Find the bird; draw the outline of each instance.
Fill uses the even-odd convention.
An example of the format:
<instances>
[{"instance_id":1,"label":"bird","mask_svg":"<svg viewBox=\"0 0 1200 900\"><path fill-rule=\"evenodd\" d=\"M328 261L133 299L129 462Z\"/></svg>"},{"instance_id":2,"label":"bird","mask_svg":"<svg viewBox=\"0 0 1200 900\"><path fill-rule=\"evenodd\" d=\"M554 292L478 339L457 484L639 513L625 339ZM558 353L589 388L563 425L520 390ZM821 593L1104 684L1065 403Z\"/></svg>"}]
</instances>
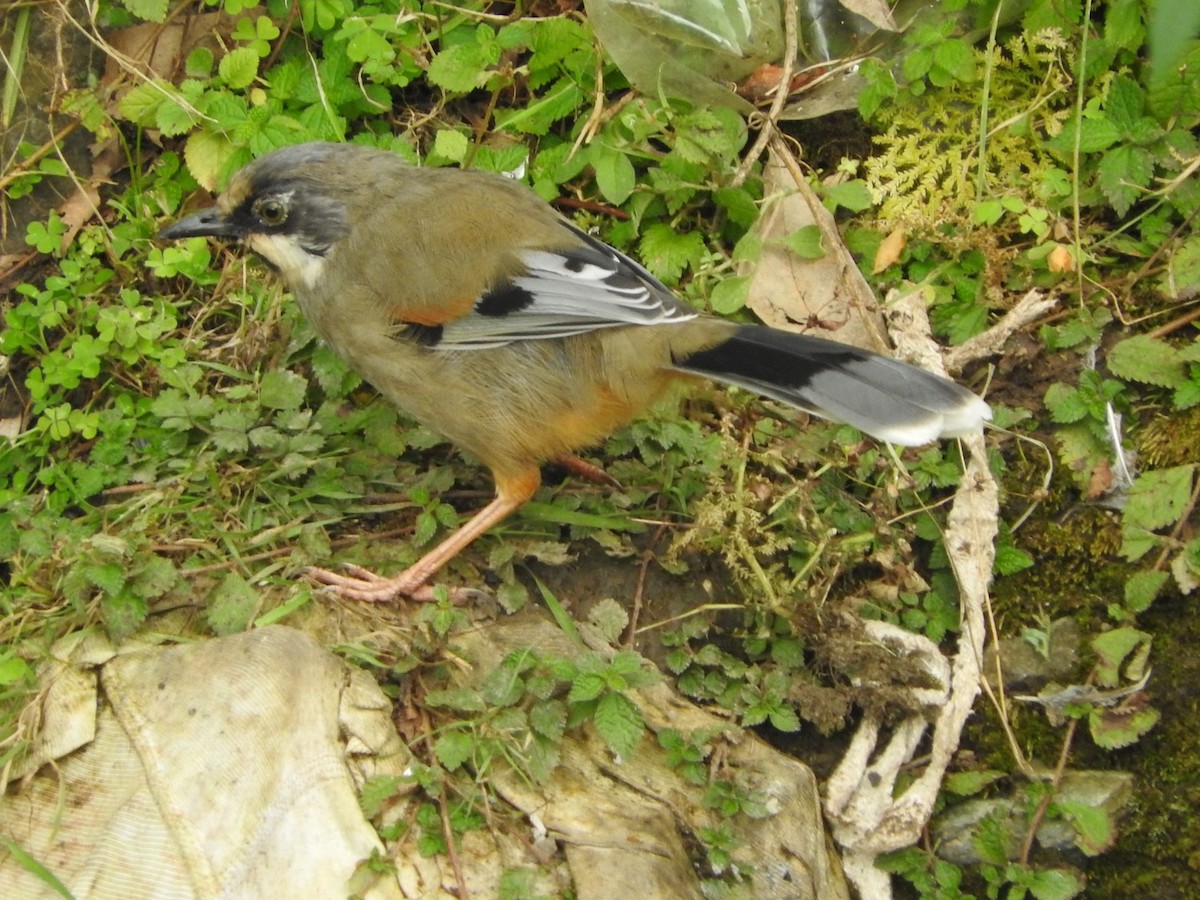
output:
<instances>
[{"instance_id":1,"label":"bird","mask_svg":"<svg viewBox=\"0 0 1200 900\"><path fill-rule=\"evenodd\" d=\"M652 407L674 382L702 378L742 388L901 446L976 433L992 415L987 402L957 383L897 360L827 339L706 315L683 302L636 260L587 233L512 177L476 170L415 166L391 151L352 143L308 142L273 150L238 170L214 203L162 229L161 239L208 237L241 243L278 272L317 334L388 401L489 468L496 490L490 503L405 570L389 578L351 564L344 573L310 568L312 578L355 600L430 599L430 579L471 542L523 505L539 489L542 464L555 461L582 477L605 481L604 470L576 456Z\"/></svg>"}]
</instances>

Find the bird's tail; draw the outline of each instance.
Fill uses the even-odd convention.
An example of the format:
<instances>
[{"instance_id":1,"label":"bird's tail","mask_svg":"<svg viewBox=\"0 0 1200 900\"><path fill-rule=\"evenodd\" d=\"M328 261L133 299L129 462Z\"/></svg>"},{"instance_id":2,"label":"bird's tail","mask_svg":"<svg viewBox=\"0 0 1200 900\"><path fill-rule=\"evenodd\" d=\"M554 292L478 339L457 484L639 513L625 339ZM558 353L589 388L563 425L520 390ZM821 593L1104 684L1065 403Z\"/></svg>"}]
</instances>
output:
<instances>
[{"instance_id":1,"label":"bird's tail","mask_svg":"<svg viewBox=\"0 0 1200 900\"><path fill-rule=\"evenodd\" d=\"M991 416L990 407L978 396L953 382L900 361L832 341L754 325L741 327L727 341L675 361L675 369L741 387L831 420L848 423L877 438L901 445L923 444L940 437L960 436L978 430Z\"/></svg>"}]
</instances>

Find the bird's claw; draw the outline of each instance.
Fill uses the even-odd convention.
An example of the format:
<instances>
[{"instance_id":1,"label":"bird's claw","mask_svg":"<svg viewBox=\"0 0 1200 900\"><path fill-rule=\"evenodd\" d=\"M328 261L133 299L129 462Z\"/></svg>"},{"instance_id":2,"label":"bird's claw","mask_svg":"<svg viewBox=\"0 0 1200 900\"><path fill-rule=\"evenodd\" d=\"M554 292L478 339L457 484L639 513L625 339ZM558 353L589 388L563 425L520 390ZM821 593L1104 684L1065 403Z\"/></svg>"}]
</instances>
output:
<instances>
[{"instance_id":1,"label":"bird's claw","mask_svg":"<svg viewBox=\"0 0 1200 900\"><path fill-rule=\"evenodd\" d=\"M403 597L416 602L436 602L438 598L433 587L423 582L416 582L404 572L390 578L381 576L355 564L348 563L343 565L348 574L341 574L317 567L307 567L306 572L310 577L348 599L364 602L389 602ZM468 588L454 588L449 591L450 601L457 604L469 603L488 596L484 591Z\"/></svg>"}]
</instances>

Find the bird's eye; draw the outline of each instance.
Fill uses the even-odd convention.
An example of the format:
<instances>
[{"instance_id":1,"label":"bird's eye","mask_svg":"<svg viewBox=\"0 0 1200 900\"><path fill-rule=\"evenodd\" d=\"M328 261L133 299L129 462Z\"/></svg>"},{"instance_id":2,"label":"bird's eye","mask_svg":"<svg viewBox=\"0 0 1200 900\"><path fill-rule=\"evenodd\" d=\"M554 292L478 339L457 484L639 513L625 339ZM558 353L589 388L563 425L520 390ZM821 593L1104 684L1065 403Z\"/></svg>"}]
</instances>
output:
<instances>
[{"instance_id":1,"label":"bird's eye","mask_svg":"<svg viewBox=\"0 0 1200 900\"><path fill-rule=\"evenodd\" d=\"M266 198L255 203L254 211L258 218L265 224L275 226L282 224L286 220L288 213L287 207L281 200L274 198Z\"/></svg>"}]
</instances>

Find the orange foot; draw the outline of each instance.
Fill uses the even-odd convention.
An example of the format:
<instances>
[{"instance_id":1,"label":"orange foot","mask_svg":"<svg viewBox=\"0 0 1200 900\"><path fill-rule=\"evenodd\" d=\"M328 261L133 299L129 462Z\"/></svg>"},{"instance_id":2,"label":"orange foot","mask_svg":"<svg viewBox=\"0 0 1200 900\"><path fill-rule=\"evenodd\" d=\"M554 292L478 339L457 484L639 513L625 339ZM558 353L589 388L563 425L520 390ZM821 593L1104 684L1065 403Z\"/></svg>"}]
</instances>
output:
<instances>
[{"instance_id":1,"label":"orange foot","mask_svg":"<svg viewBox=\"0 0 1200 900\"><path fill-rule=\"evenodd\" d=\"M432 602L436 600L433 589L419 573L414 573L411 568L391 578L380 576L364 568L351 564L345 564L348 574L344 575L315 567L308 567L305 572L315 580L334 589L337 593L349 599L366 602L388 602L402 597L419 602ZM486 592L469 588L450 589L450 600L455 603L465 603L487 596Z\"/></svg>"}]
</instances>

